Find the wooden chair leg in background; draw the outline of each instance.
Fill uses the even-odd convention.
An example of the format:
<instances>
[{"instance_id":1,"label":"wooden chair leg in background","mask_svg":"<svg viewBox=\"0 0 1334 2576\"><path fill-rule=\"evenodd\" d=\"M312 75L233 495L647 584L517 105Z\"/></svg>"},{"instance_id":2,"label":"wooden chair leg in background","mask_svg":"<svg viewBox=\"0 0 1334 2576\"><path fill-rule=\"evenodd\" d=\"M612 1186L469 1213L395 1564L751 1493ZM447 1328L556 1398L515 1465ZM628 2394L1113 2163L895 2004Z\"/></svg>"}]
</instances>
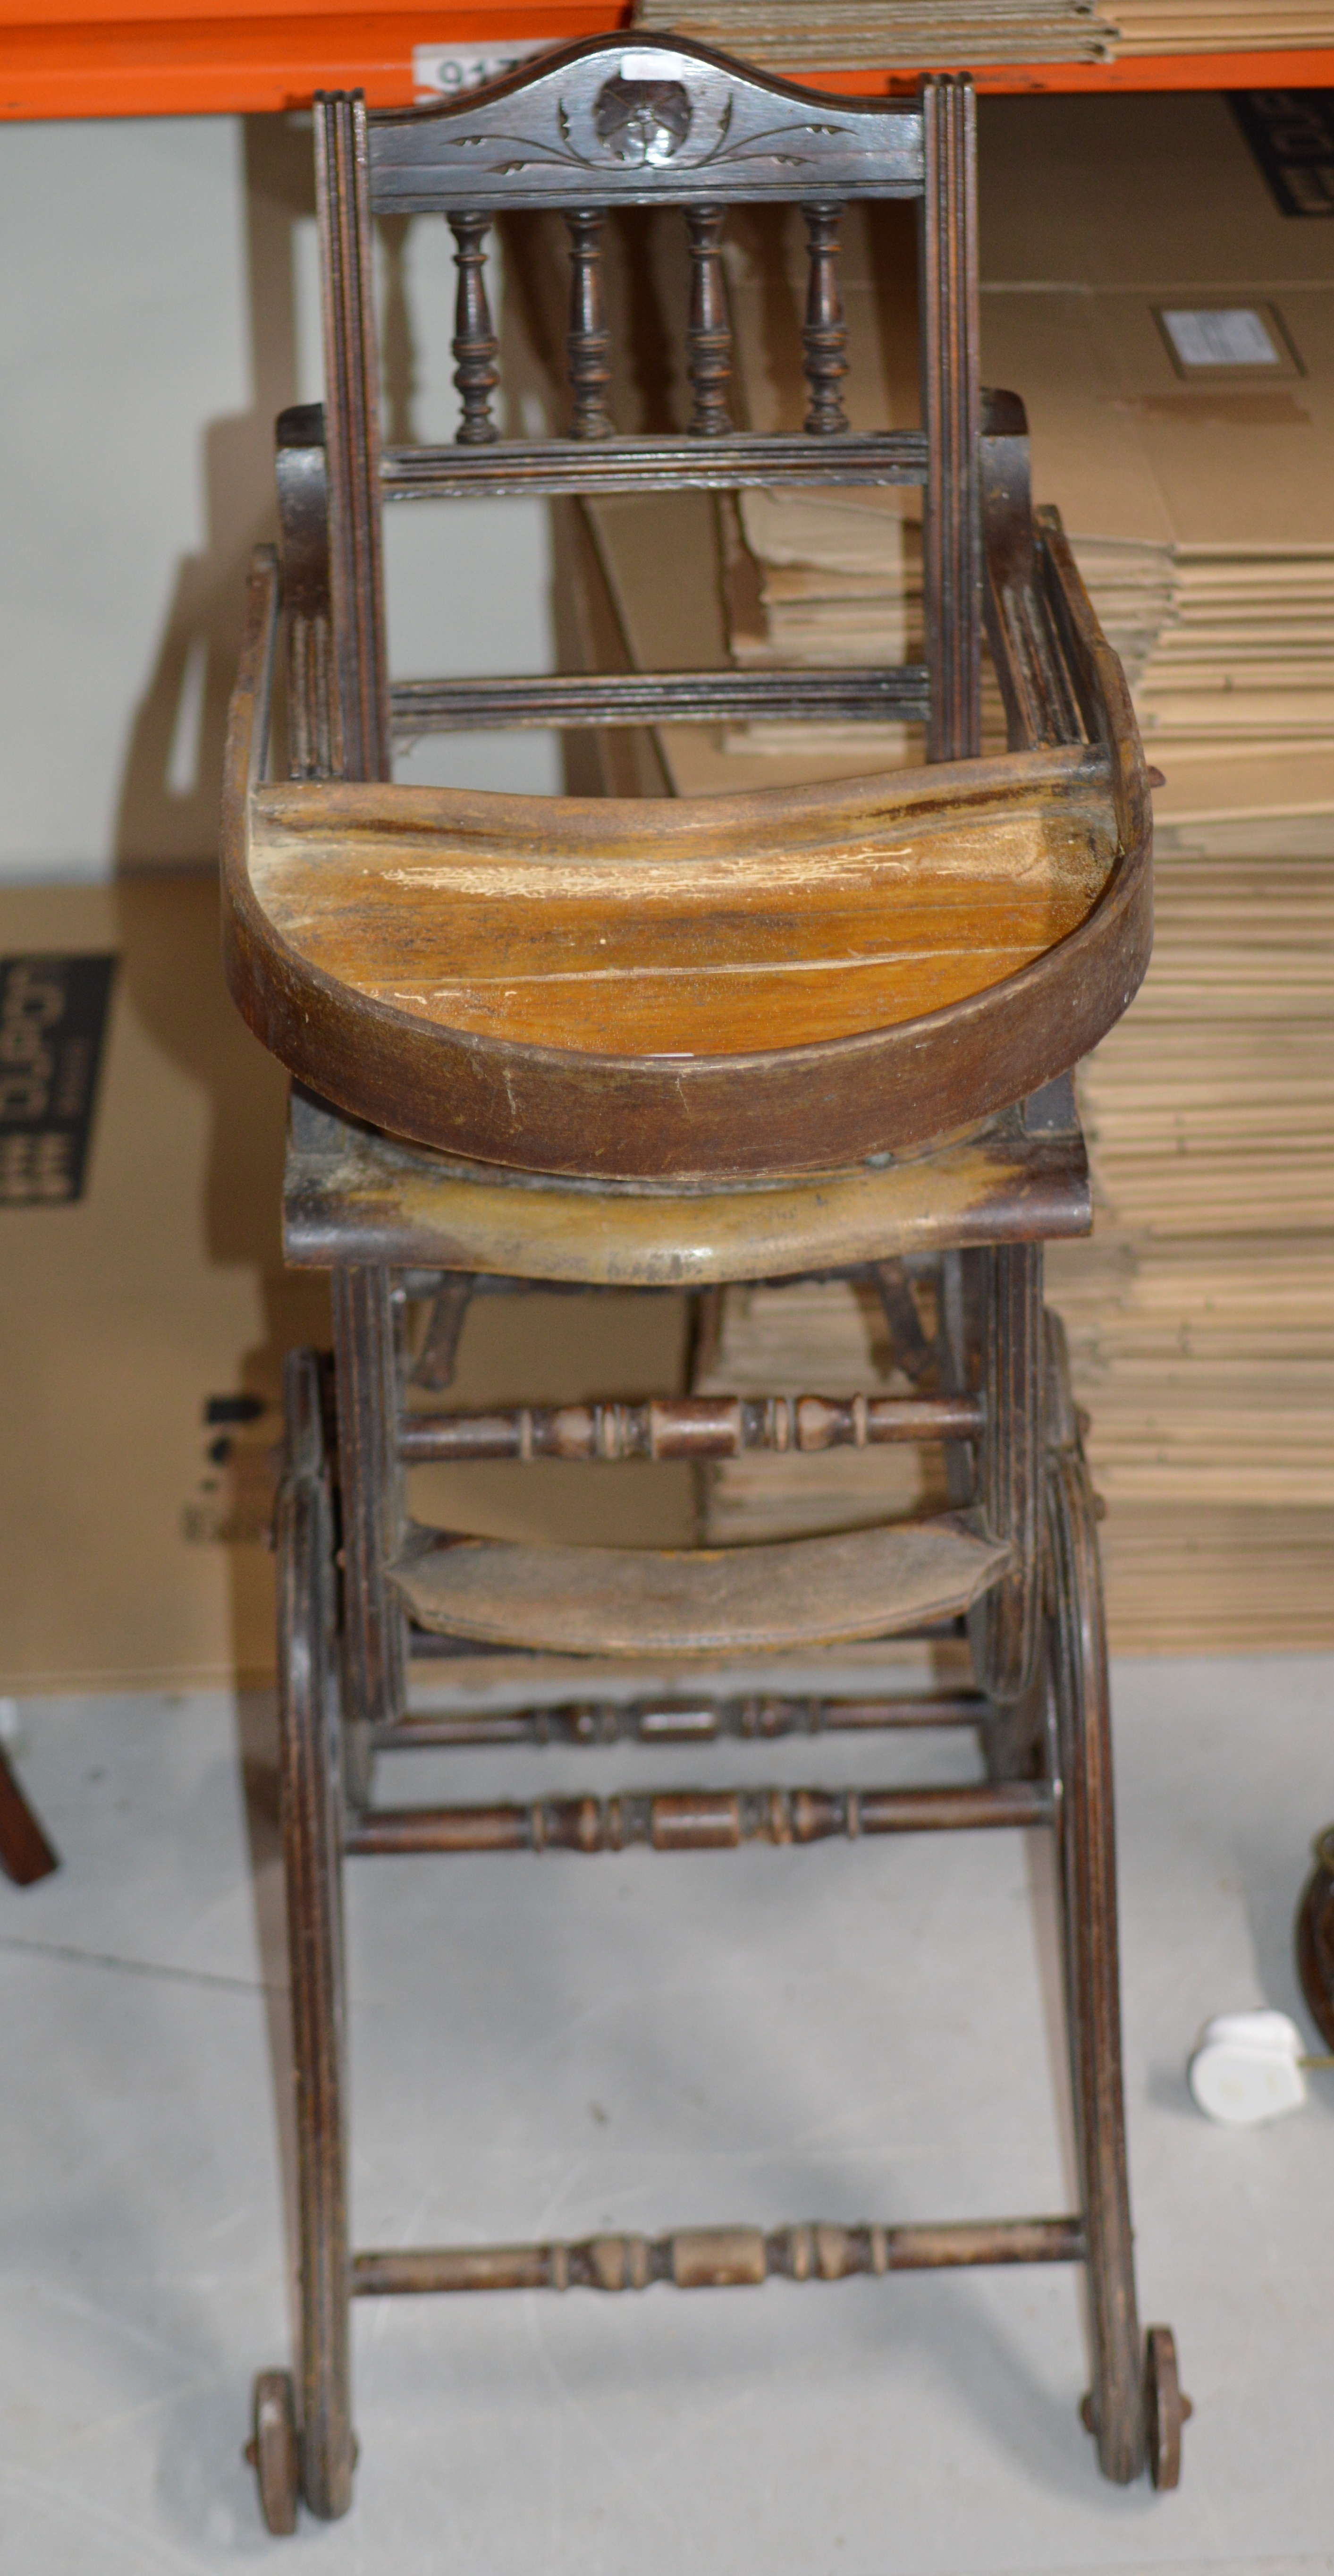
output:
<instances>
[{"instance_id":1,"label":"wooden chair leg in background","mask_svg":"<svg viewBox=\"0 0 1334 2576\"><path fill-rule=\"evenodd\" d=\"M59 1868L59 1859L15 1778L4 1753L0 1747L0 1870L19 1887L32 1885Z\"/></svg>"},{"instance_id":2,"label":"wooden chair leg in background","mask_svg":"<svg viewBox=\"0 0 1334 2576\"><path fill-rule=\"evenodd\" d=\"M333 1525L321 1430L318 1369L312 1353L292 1354L287 1371L288 1465L278 1508L280 1786L286 1880L295 2074L300 2246L300 2400L289 2374L266 2371L255 2383L255 2433L249 2456L258 2473L265 2521L275 2534L295 2531L299 2493L316 2517L335 2520L351 2506L355 2449L351 2418L344 2021Z\"/></svg>"}]
</instances>

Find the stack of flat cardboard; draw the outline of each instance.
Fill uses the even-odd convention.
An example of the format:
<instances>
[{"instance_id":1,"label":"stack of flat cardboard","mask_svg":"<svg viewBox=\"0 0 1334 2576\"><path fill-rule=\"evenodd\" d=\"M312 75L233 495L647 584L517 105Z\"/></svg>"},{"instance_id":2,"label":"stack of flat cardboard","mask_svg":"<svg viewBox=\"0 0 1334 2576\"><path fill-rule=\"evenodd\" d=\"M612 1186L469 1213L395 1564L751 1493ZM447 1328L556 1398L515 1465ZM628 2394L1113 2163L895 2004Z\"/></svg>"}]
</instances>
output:
<instances>
[{"instance_id":1,"label":"stack of flat cardboard","mask_svg":"<svg viewBox=\"0 0 1334 2576\"><path fill-rule=\"evenodd\" d=\"M1327 818L1326 844L1334 845L1334 422L1334 286L1309 283L1230 289L1218 268L1201 284L1195 250L1182 284L1098 287L1052 279L983 294L983 351L986 380L1022 389L1031 424L1035 491L1060 507L1097 611L1129 674L1145 743L1172 775L1165 823L1174 830L1215 809L1256 816L1296 805ZM728 639L736 661L907 659L921 651L920 523L915 493L744 494L726 523ZM849 345L848 415L856 427L910 426L915 416L915 318L910 247L897 208L852 208L843 229ZM803 408L800 338L804 251L796 212L732 226L727 253L741 415L758 430L799 427ZM906 728L860 737L863 752L888 761L920 757L919 740ZM747 727L733 737L734 750L788 753L788 728ZM1245 177L1256 183L1240 138L1224 128Z\"/></svg>"},{"instance_id":2,"label":"stack of flat cardboard","mask_svg":"<svg viewBox=\"0 0 1334 2576\"><path fill-rule=\"evenodd\" d=\"M636 0L634 24L643 29L672 30L773 69L798 71L910 66L982 65L1010 62L1107 61L1124 56L1313 47L1334 41L1334 11L1325 0L972 0L917 0L889 11L869 0L811 0L799 9L795 0Z\"/></svg>"},{"instance_id":3,"label":"stack of flat cardboard","mask_svg":"<svg viewBox=\"0 0 1334 2576\"><path fill-rule=\"evenodd\" d=\"M1109 1506L1103 1532L1113 1638L1124 1650L1323 1644L1334 1635L1334 733L1334 234L1283 219L1221 99L984 101L981 117L984 375L1023 393L1032 420L1035 494L1060 504L1104 623L1133 674L1149 747L1169 776L1155 798L1158 918L1155 957L1142 996L1081 1076L1099 1211L1095 1241L1049 1254L1050 1295L1067 1314L1095 1476ZM717 524L708 501L616 502L590 515L582 538L608 624L639 663L902 658L920 645L920 542L910 495L747 495ZM889 1364L877 1315L849 1287L724 1291L703 1348L700 1384L876 1390ZM927 1501L939 1472L884 1453L731 1462L709 1473L704 1526L718 1539L842 1524ZM728 266L743 420L757 429L800 424L800 219L757 215L728 223ZM846 222L850 418L862 426L915 420L911 246L899 210L879 207ZM921 755L907 728L774 734L674 726L653 738L658 783L681 793L838 774ZM1248 363L1258 324L1276 357Z\"/></svg>"},{"instance_id":4,"label":"stack of flat cardboard","mask_svg":"<svg viewBox=\"0 0 1334 2576\"><path fill-rule=\"evenodd\" d=\"M1109 0L1108 11L1116 30L1112 56L1178 54L1319 47L1334 41L1334 12L1325 0Z\"/></svg>"},{"instance_id":5,"label":"stack of flat cardboard","mask_svg":"<svg viewBox=\"0 0 1334 2576\"><path fill-rule=\"evenodd\" d=\"M1155 806L1160 849L1209 849L1266 858L1284 850L1334 850L1334 239L1326 226L1284 214L1227 101L1209 95L982 102L980 161L984 378L1020 390L1030 413L1035 494L1060 508L1099 614L1130 675L1146 745L1169 779Z\"/></svg>"}]
</instances>

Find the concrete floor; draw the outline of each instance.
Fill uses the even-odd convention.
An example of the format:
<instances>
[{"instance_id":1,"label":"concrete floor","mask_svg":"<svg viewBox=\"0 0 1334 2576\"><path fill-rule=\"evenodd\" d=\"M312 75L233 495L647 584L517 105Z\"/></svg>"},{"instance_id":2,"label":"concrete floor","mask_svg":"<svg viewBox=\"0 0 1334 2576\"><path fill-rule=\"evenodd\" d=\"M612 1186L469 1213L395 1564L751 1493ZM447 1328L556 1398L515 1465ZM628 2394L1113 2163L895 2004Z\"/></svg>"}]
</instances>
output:
<instances>
[{"instance_id":1,"label":"concrete floor","mask_svg":"<svg viewBox=\"0 0 1334 2576\"><path fill-rule=\"evenodd\" d=\"M1065 2271L903 2278L714 2297L544 2295L369 2304L355 2318L359 2492L349 2521L270 2542L241 2462L251 2372L290 2353L275 2073L285 2048L270 1711L218 1693L23 1704L21 1772L65 1858L61 1875L23 1895L1 1883L0 2567L30 2576L179 2576L265 2558L361 2575L461 2569L497 2576L1000 2576L999 2571L1334 2571L1334 2077L1315 2076L1308 2108L1266 2131L1214 2130L1190 2106L1183 2062L1208 2014L1264 2001L1299 2015L1288 1937L1312 1833L1334 1813L1334 1658L1124 1663L1116 1673L1129 2107L1142 2310L1175 2326L1195 2413L1178 2494L1107 2488L1075 2412L1085 2378L1076 2284ZM978 1836L721 1856L423 1860L351 1867L355 2232L360 2242L468 2240L744 2219L941 2217L1060 2209L1069 2189L1055 2058L1046 1846L1035 1836ZM385 1794L513 1794L519 1783L741 1777L744 1747L700 1752L425 1756ZM922 1771L930 1746L770 1747L769 1776L884 1781Z\"/></svg>"}]
</instances>

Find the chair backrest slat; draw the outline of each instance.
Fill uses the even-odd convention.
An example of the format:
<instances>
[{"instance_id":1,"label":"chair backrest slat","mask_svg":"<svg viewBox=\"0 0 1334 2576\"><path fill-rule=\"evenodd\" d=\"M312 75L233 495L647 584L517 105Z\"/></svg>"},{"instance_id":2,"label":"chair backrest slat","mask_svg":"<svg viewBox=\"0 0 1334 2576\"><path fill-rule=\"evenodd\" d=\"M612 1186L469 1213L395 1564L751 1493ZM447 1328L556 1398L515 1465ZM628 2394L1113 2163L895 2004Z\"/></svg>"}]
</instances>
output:
<instances>
[{"instance_id":1,"label":"chair backrest slat","mask_svg":"<svg viewBox=\"0 0 1334 2576\"><path fill-rule=\"evenodd\" d=\"M448 219L455 243L454 259L458 274L452 355L455 361L454 384L460 398L462 414L457 436L460 445L487 445L497 440L499 429L491 414L491 398L500 383L497 362L499 347L492 321L485 280L485 247L491 219L483 215L454 213Z\"/></svg>"},{"instance_id":2,"label":"chair backrest slat","mask_svg":"<svg viewBox=\"0 0 1334 2576\"><path fill-rule=\"evenodd\" d=\"M368 114L361 95L316 98L317 184L324 278L332 623L344 776L388 777L391 745L379 512L384 499L412 497L920 483L926 486L923 574L931 703L926 746L931 760L973 757L980 749L981 531L974 99L967 79L948 75L924 79L916 100L831 100L727 61L702 46L596 37L469 100ZM453 351L461 415L454 448L380 451L373 288L373 215L443 215L452 229L458 273ZM685 367L692 401L688 429L680 437L619 437L609 408L610 346L602 276L602 225L607 209L646 205L684 208L690 275ZM849 344L838 269L843 206L856 198L919 199L922 431L865 435L850 430L843 400ZM761 202L799 205L806 226L807 284L801 342L807 401L803 434L776 437L737 431L727 403L733 353L719 242L729 206ZM570 237L569 435L546 442L501 438L494 412L498 348L485 282L486 235L497 213L539 208L563 212Z\"/></svg>"},{"instance_id":3,"label":"chair backrest slat","mask_svg":"<svg viewBox=\"0 0 1334 2576\"><path fill-rule=\"evenodd\" d=\"M580 441L601 440L612 435L613 427L606 405L606 388L611 379L610 336L606 323L602 279L602 212L596 209L580 209L565 214L570 241L571 277L567 362L572 395L571 436Z\"/></svg>"},{"instance_id":4,"label":"chair backrest slat","mask_svg":"<svg viewBox=\"0 0 1334 2576\"><path fill-rule=\"evenodd\" d=\"M782 80L754 72L694 44L599 38L494 86L480 102L459 101L375 113L369 140L370 203L376 214L557 207L796 201L853 196L917 197L923 186L923 118L917 100L832 101Z\"/></svg>"},{"instance_id":5,"label":"chair backrest slat","mask_svg":"<svg viewBox=\"0 0 1334 2576\"><path fill-rule=\"evenodd\" d=\"M592 451L572 440L501 440L483 453L470 453L457 445L386 448L381 454L381 487L384 498L464 498L486 492L501 498L527 492L545 495L818 487L924 486L928 477L928 441L920 431L861 435L853 433L818 447L804 434L754 435L705 446L689 435L612 439Z\"/></svg>"},{"instance_id":6,"label":"chair backrest slat","mask_svg":"<svg viewBox=\"0 0 1334 2576\"><path fill-rule=\"evenodd\" d=\"M685 217L690 253L691 282L687 343L687 370L693 397L689 434L695 437L710 438L730 435L733 427L726 398L731 373L732 339L723 279L720 242L726 209L712 202L687 208Z\"/></svg>"},{"instance_id":7,"label":"chair backrest slat","mask_svg":"<svg viewBox=\"0 0 1334 2576\"><path fill-rule=\"evenodd\" d=\"M847 331L838 269L840 202L803 205L807 236L808 278L805 318L802 331L803 364L810 397L804 425L807 435L822 437L843 433L849 426L842 400L841 381L848 374Z\"/></svg>"}]
</instances>

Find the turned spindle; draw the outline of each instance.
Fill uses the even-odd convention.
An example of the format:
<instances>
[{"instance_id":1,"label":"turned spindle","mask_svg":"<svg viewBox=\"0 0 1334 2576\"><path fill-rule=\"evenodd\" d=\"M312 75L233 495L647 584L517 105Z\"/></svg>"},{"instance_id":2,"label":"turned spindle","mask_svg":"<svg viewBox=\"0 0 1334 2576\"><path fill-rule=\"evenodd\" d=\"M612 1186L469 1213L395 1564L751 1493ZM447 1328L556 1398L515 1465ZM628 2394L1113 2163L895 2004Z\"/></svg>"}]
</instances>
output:
<instances>
[{"instance_id":1,"label":"turned spindle","mask_svg":"<svg viewBox=\"0 0 1334 2576\"><path fill-rule=\"evenodd\" d=\"M848 430L839 384L848 371L846 352L847 332L838 271L840 204L815 204L802 207L807 232L808 284L805 320L802 333L804 369L810 396L804 427L810 435L829 435Z\"/></svg>"},{"instance_id":2,"label":"turned spindle","mask_svg":"<svg viewBox=\"0 0 1334 2576\"><path fill-rule=\"evenodd\" d=\"M571 247L570 325L567 337L568 372L573 396L571 432L579 440L598 440L610 435L613 427L605 405L605 389L610 380L609 343L603 300L601 264L602 214L591 211L576 211L566 215Z\"/></svg>"},{"instance_id":3,"label":"turned spindle","mask_svg":"<svg viewBox=\"0 0 1334 2576\"><path fill-rule=\"evenodd\" d=\"M454 259L458 273L452 353L455 359L454 382L462 403L462 418L456 434L457 443L473 445L492 443L499 431L491 416L490 403L499 381L496 363L498 349L485 284L485 241L490 228L490 218L474 215L451 215L448 219L455 243Z\"/></svg>"},{"instance_id":4,"label":"turned spindle","mask_svg":"<svg viewBox=\"0 0 1334 2576\"><path fill-rule=\"evenodd\" d=\"M687 339L687 369L693 395L690 435L708 438L729 435L732 429L725 394L731 372L731 339L720 251L723 209L711 205L688 209L686 219L691 261L691 289Z\"/></svg>"}]
</instances>

